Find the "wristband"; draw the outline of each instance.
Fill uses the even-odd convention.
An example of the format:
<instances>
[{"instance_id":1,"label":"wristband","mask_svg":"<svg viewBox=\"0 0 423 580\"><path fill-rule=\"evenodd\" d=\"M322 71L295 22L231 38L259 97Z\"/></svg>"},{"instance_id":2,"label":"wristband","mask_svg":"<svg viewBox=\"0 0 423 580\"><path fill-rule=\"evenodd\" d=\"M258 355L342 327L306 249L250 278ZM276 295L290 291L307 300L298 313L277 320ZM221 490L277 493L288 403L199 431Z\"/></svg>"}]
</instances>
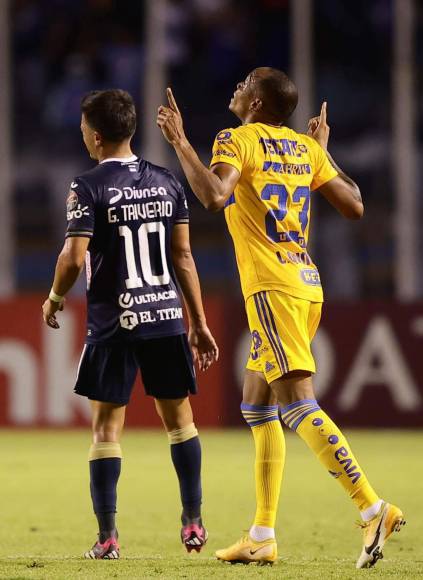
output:
<instances>
[{"instance_id":1,"label":"wristband","mask_svg":"<svg viewBox=\"0 0 423 580\"><path fill-rule=\"evenodd\" d=\"M51 288L49 295L49 299L54 302L59 303L60 303L64 300L64 296L61 296L57 294Z\"/></svg>"}]
</instances>

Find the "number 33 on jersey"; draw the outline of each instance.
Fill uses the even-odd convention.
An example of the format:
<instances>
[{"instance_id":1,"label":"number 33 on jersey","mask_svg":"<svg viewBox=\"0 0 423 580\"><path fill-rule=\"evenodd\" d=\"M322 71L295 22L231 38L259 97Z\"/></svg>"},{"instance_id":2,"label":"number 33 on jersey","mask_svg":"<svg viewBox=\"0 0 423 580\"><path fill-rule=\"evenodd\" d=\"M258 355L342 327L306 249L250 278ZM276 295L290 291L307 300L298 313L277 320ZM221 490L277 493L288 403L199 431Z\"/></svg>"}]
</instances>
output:
<instances>
[{"instance_id":1,"label":"number 33 on jersey","mask_svg":"<svg viewBox=\"0 0 423 580\"><path fill-rule=\"evenodd\" d=\"M307 251L310 217L310 193L337 175L320 145L313 138L295 132L286 127L275 127L261 123L252 123L237 128L221 131L215 139L211 164L226 163L233 165L240 172L240 178L234 192L225 205L225 216L234 244L243 293L246 299L256 292L267 290L280 290L294 296L316 302L324 301L319 274Z\"/></svg>"}]
</instances>

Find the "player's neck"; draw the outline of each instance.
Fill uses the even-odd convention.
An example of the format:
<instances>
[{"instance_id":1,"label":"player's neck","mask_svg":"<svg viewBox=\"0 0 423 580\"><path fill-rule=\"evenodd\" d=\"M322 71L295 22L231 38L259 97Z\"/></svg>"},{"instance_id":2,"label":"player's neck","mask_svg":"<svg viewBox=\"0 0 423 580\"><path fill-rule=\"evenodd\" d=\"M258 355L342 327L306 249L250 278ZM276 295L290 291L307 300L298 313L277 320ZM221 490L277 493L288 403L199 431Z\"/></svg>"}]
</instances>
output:
<instances>
[{"instance_id":1,"label":"player's neck","mask_svg":"<svg viewBox=\"0 0 423 580\"><path fill-rule=\"evenodd\" d=\"M134 155L132 151L129 143L127 143L117 146L115 145L111 146L107 145L102 147L98 154L98 159L97 159L99 163L107 159L114 158L112 159L129 158Z\"/></svg>"},{"instance_id":2,"label":"player's neck","mask_svg":"<svg viewBox=\"0 0 423 580\"><path fill-rule=\"evenodd\" d=\"M254 123L260 123L268 125L272 127L282 128L285 125L278 123L273 119L267 118L262 116L258 116L254 114L250 114L252 115L247 115L247 116L242 122L243 125Z\"/></svg>"}]
</instances>

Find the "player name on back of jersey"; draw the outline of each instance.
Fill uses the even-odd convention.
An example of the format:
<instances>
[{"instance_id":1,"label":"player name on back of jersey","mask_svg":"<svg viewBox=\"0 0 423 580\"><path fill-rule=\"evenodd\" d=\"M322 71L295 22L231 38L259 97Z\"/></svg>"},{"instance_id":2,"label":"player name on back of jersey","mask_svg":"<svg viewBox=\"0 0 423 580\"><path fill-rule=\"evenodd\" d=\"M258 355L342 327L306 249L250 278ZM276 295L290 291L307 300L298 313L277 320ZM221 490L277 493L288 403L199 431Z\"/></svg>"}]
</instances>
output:
<instances>
[{"instance_id":1,"label":"player name on back of jersey","mask_svg":"<svg viewBox=\"0 0 423 580\"><path fill-rule=\"evenodd\" d=\"M109 187L108 190L112 195L110 199L109 204L113 206L108 209L108 222L111 223L134 221L142 219L155 219L159 218L172 217L173 213L174 207L171 201L163 199L158 199L150 201L150 198L160 197L164 197L168 195L166 188L162 186L158 187L138 189L132 187L124 187L120 189L115 187ZM128 200L141 200L141 203L122 204L114 206L123 199Z\"/></svg>"},{"instance_id":2,"label":"player name on back of jersey","mask_svg":"<svg viewBox=\"0 0 423 580\"><path fill-rule=\"evenodd\" d=\"M299 158L308 153L307 146L294 140L283 138L279 139L267 138L260 138L260 142L265 152L263 153L282 158L286 155ZM263 171L267 172L272 171L289 175L299 175L310 174L312 173L312 169L309 163L296 163L270 160L265 160L263 164Z\"/></svg>"}]
</instances>

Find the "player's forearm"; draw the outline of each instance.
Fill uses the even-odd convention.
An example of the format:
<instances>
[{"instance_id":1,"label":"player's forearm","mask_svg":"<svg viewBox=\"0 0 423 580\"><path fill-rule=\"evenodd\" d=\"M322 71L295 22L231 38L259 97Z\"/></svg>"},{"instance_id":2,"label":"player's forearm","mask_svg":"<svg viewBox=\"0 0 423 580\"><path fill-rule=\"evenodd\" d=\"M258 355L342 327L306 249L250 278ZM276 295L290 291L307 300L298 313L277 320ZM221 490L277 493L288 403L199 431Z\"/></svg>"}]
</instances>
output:
<instances>
[{"instance_id":1,"label":"player's forearm","mask_svg":"<svg viewBox=\"0 0 423 580\"><path fill-rule=\"evenodd\" d=\"M81 273L84 263L76 259L64 252L62 252L58 258L56 266L54 279L52 288L54 292L60 296L65 296L67 293L73 286Z\"/></svg>"},{"instance_id":2,"label":"player's forearm","mask_svg":"<svg viewBox=\"0 0 423 580\"><path fill-rule=\"evenodd\" d=\"M206 325L206 319L202 302L200 284L195 264L190 251L182 252L178 257L173 257L173 263L175 271L184 299L189 317L190 325L198 327Z\"/></svg>"},{"instance_id":3,"label":"player's forearm","mask_svg":"<svg viewBox=\"0 0 423 580\"><path fill-rule=\"evenodd\" d=\"M202 163L194 149L186 139L185 139L174 145L175 150L184 172L192 190L196 196L206 209L213 211L217 211L222 208L224 201L227 196L224 186L220 178L212 172Z\"/></svg>"}]
</instances>

